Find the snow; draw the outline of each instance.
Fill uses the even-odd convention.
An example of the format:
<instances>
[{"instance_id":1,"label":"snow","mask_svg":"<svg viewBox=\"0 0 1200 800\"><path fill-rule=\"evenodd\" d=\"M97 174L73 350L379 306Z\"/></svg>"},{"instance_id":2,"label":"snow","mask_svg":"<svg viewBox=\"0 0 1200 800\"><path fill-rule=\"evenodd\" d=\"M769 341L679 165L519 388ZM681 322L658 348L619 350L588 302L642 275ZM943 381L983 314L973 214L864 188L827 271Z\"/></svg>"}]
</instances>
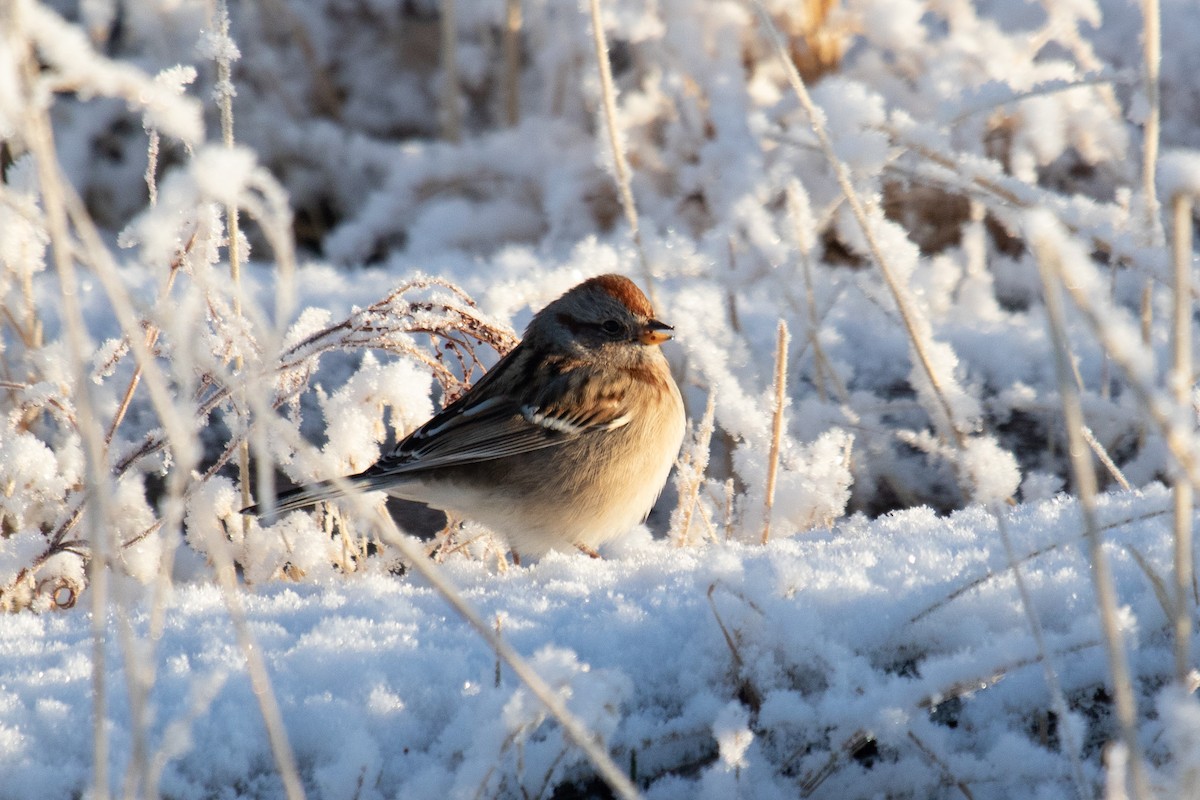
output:
<instances>
[{"instance_id":1,"label":"snow","mask_svg":"<svg viewBox=\"0 0 1200 800\"><path fill-rule=\"evenodd\" d=\"M724 543L682 548L647 539L603 560L553 554L534 565L497 570L495 564L453 556L442 567L476 607L567 701L624 765L634 756L647 797L689 797L724 773L735 772L747 797L790 796L860 729L893 756L868 771L847 752L819 790L828 796L865 796L886 787L900 796L934 796L942 778L910 731L980 797L1072 797L1067 758L1035 735L1047 698L1023 613L992 518L971 508L945 518L917 509L870 521L857 517L823 531L762 546ZM588 774L585 764L518 681L495 655L423 580L379 571L298 584L264 583L241 596L248 624L267 664L305 778L318 796L375 797L535 793L545 783ZM212 797L236 782L253 796L282 797L219 589L204 581L173 586L161 611L161 633L148 638L153 610L141 602L107 621L114 631L127 623L142 637L144 657L158 664L146 734L151 752L167 751L158 791L179 798ZM0 772L3 797L54 796L83 788L91 759L86 725L92 699L88 614L12 616L0 630ZM1076 503L1060 497L1003 513L1045 628L1049 653L1067 696L1080 701L1104 672ZM1100 506L1129 623L1142 631L1163 614L1131 553L1134 548L1160 569L1168 562L1169 495L1162 489L1106 498ZM106 652L114 788L128 765L134 728L126 710L129 655L113 640ZM1144 747L1175 752L1157 731L1184 745L1195 737L1194 701L1171 702L1169 689L1159 702L1178 710L1144 730ZM1094 757L1103 722L1077 719L1089 782L1103 779ZM1143 665L1170 664L1168 641L1138 633ZM689 780L660 776L683 758L702 764Z\"/></svg>"},{"instance_id":2,"label":"snow","mask_svg":"<svg viewBox=\"0 0 1200 800\"><path fill-rule=\"evenodd\" d=\"M1172 335L1169 248L1159 247L1140 170L1148 102L1141 81L1141 10L1123 0L856 0L827 4L605 0L601 8L641 235L631 236L616 186L586 4L522 0L516 73L507 73L504 3L456 5L458 96L447 100L438 2L293 2L216 4L203 0L73 4L15 0L0 39L0 299L0 797L282 798L288 750L308 797L607 798L602 766L437 587L442 574L481 622L539 674L597 748L648 798L1125 798L1140 761L1157 798L1194 796L1200 770L1195 638L1177 675L1172 619L1176 545L1169 480L1200 459L1196 410L1169 391ZM665 348L691 424L676 471L647 522L605 546L601 560L557 553L515 564L503 544L472 520L438 533L441 520L372 496L265 524L238 512L270 486L359 472L495 364L537 310L582 280L608 271L630 275L676 332ZM1062 277L1065 333L1101 483L1098 518L1133 676L1137 748L1122 743L1074 482L1039 266ZM1164 223L1174 196L1200 193L1200 14L1193 0L1163 0L1162 154L1154 168ZM840 165L829 163L773 49L768 16L808 85ZM80 320L64 316L55 247L78 262ZM789 335L780 437L773 436L777 331ZM69 193L36 163L46 121ZM240 279L231 279L227 205L240 208ZM440 138L446 102L462 111L462 141ZM114 472L99 503L88 464L98 457ZM72 355L63 331L78 322L93 351ZM837 174L843 165L866 222L854 213ZM221 137L222 101L232 104L233 146ZM387 508L406 539L371 524ZM100 536L108 563L88 562Z\"/></svg>"}]
</instances>

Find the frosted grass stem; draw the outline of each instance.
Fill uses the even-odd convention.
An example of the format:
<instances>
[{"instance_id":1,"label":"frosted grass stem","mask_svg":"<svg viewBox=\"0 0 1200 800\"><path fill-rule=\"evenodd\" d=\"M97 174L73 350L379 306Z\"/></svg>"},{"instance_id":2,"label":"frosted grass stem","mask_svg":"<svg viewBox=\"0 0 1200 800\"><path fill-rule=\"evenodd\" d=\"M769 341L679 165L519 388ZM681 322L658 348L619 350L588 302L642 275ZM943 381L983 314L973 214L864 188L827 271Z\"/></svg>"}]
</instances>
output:
<instances>
[{"instance_id":1,"label":"frosted grass stem","mask_svg":"<svg viewBox=\"0 0 1200 800\"><path fill-rule=\"evenodd\" d=\"M519 123L520 35L523 23L522 18L521 0L506 0L505 18L502 43L504 67L504 95L505 123L511 128Z\"/></svg>"},{"instance_id":2,"label":"frosted grass stem","mask_svg":"<svg viewBox=\"0 0 1200 800\"><path fill-rule=\"evenodd\" d=\"M682 479L678 484L679 494L677 513L673 516L673 520L678 519L674 539L677 546L683 547L691 545L690 529L699 500L699 496L708 468L711 439L715 428L715 390L710 390L704 414L696 430L694 441L683 456L676 472Z\"/></svg>"},{"instance_id":3,"label":"frosted grass stem","mask_svg":"<svg viewBox=\"0 0 1200 800\"><path fill-rule=\"evenodd\" d=\"M1161 111L1160 74L1162 56L1161 47L1161 26L1159 0L1141 0L1144 21L1143 26L1143 38L1144 86L1148 108L1144 125L1144 135L1142 159L1142 178L1145 208L1147 234L1152 246L1161 243L1163 239L1155 181L1159 148Z\"/></svg>"},{"instance_id":4,"label":"frosted grass stem","mask_svg":"<svg viewBox=\"0 0 1200 800\"><path fill-rule=\"evenodd\" d=\"M218 0L217 11L217 26L220 39L216 60L218 80L216 90L221 122L222 142L227 149L232 150L234 146L234 122L232 106L232 98L235 92L232 81L232 60L235 53L230 36L230 24L227 0ZM239 209L235 204L225 206L228 237L228 254L232 287L233 315L238 319L242 318L240 239ZM249 442L245 441L238 452L238 471L243 503L248 505L251 501L249 473ZM235 370L240 373L244 368L244 359L239 353L235 358Z\"/></svg>"},{"instance_id":5,"label":"frosted grass stem","mask_svg":"<svg viewBox=\"0 0 1200 800\"><path fill-rule=\"evenodd\" d=\"M205 526L207 547L227 611L232 622L238 646L246 665L247 675L266 730L270 748L288 800L304 800L305 795L296 760L288 738L281 711L267 670L262 648L258 645L250 629L241 599L234 560L226 538L216 534L210 526Z\"/></svg>"},{"instance_id":6,"label":"frosted grass stem","mask_svg":"<svg viewBox=\"0 0 1200 800\"><path fill-rule=\"evenodd\" d=\"M1078 800L1087 800L1091 797L1079 757L1079 743L1074 740L1073 729L1068 723L1069 708L1064 695L1045 640L1044 630L1032 598L1025 581L1012 545L1004 509L993 505L989 510L995 519L1005 551L1037 650L1054 712L1060 721L1058 728L1061 745L1060 749L1068 758L1071 769L1071 777Z\"/></svg>"},{"instance_id":7,"label":"frosted grass stem","mask_svg":"<svg viewBox=\"0 0 1200 800\"><path fill-rule=\"evenodd\" d=\"M655 287L648 259L643 244L638 215L631 187L631 172L626 156L618 123L614 85L609 58L608 47L600 11L600 0L589 0L589 9L600 84L602 107L612 155L616 181L624 213L630 228L639 259L646 290L652 305L657 306Z\"/></svg>"},{"instance_id":8,"label":"frosted grass stem","mask_svg":"<svg viewBox=\"0 0 1200 800\"><path fill-rule=\"evenodd\" d=\"M761 0L754 0L760 16L771 38L790 84L809 120L822 152L833 171L838 184L858 224L871 255L895 303L918 363L928 380L942 412L954 444L961 450L966 447L966 440L943 389L943 381L934 368L927 351L925 343L917 330L918 310L911 305L908 295L898 283L873 231L864 205L851 181L848 168L835 152L832 141L824 123L824 115L813 102L778 30Z\"/></svg>"},{"instance_id":9,"label":"frosted grass stem","mask_svg":"<svg viewBox=\"0 0 1200 800\"><path fill-rule=\"evenodd\" d=\"M442 107L442 137L453 143L460 143L462 135L462 117L460 107L461 92L457 58L457 41L456 0L440 0L441 65L443 73L443 81L441 97Z\"/></svg>"},{"instance_id":10,"label":"frosted grass stem","mask_svg":"<svg viewBox=\"0 0 1200 800\"><path fill-rule=\"evenodd\" d=\"M600 745L598 739L579 718L569 711L562 699L529 664L502 638L495 632L419 547L401 533L386 512L378 516L382 538L400 551L403 556L414 568L490 646L558 722L569 740L586 755L601 778L617 796L626 800L637 800L641 794L623 771Z\"/></svg>"},{"instance_id":11,"label":"frosted grass stem","mask_svg":"<svg viewBox=\"0 0 1200 800\"><path fill-rule=\"evenodd\" d=\"M92 756L93 767L91 797L97 800L106 800L110 797L108 770L109 744L106 721L107 713L106 652L109 593L107 568L109 520L111 516L109 478L104 455L103 433L98 421L85 354L91 352L85 329L69 229L65 185L57 159L46 98L38 96L37 68L32 48L25 44L26 51L22 66L26 104L23 130L26 143L34 157L45 212L46 226L59 279L62 301L62 317L68 345L66 356L75 387L76 420L85 453L87 482L93 513L88 515L88 539L91 551L87 566L91 616ZM11 30L21 30L19 19L15 23Z\"/></svg>"},{"instance_id":12,"label":"frosted grass stem","mask_svg":"<svg viewBox=\"0 0 1200 800\"><path fill-rule=\"evenodd\" d=\"M1193 408L1192 325L1192 197L1182 192L1172 196L1173 318L1171 387L1176 403L1183 408ZM1186 685L1190 671L1191 603L1193 576L1193 536L1192 529L1194 494L1190 478L1178 472L1173 479L1174 507L1174 586L1173 613L1174 647L1176 678L1181 685Z\"/></svg>"},{"instance_id":13,"label":"frosted grass stem","mask_svg":"<svg viewBox=\"0 0 1200 800\"><path fill-rule=\"evenodd\" d=\"M1041 277L1047 319L1054 347L1055 365L1067 434L1071 468L1090 554L1091 572L1106 649L1113 688L1115 710L1122 743L1128 754L1129 775L1135 800L1147 800L1151 797L1137 736L1137 717L1136 702L1122 633L1119 627L1117 597L1110 568L1099 529L1096 511L1097 479L1087 446L1081 434L1083 419L1079 393L1072 375L1064 323L1065 316L1060 287L1062 273L1061 256L1057 248L1047 237L1034 237L1031 242Z\"/></svg>"},{"instance_id":14,"label":"frosted grass stem","mask_svg":"<svg viewBox=\"0 0 1200 800\"><path fill-rule=\"evenodd\" d=\"M764 519L761 540L762 545L768 544L776 485L779 455L783 430L783 414L786 397L788 330L786 323L780 319L777 329L776 353L774 383L774 398L772 420L772 430L768 462L764 503Z\"/></svg>"}]
</instances>

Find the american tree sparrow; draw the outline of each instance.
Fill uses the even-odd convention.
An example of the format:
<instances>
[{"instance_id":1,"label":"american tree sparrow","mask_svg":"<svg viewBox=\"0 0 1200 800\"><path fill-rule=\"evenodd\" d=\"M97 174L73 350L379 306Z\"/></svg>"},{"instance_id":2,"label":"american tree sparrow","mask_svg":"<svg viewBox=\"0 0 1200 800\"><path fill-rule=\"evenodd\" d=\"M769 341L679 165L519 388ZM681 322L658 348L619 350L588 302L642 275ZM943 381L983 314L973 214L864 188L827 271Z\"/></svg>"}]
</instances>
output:
<instances>
[{"instance_id":1,"label":"american tree sparrow","mask_svg":"<svg viewBox=\"0 0 1200 800\"><path fill-rule=\"evenodd\" d=\"M681 445L685 427L684 406L659 345L671 338L671 327L655 319L650 302L631 280L610 273L589 279L546 306L528 325L523 340L466 393L404 439L368 469L341 482L360 491L380 490L479 522L506 538L516 553L532 555L573 547L588 552L645 519L658 497ZM344 494L330 482L318 482L280 493L274 507L280 512L303 508ZM245 513L262 514L263 505L244 508Z\"/></svg>"}]
</instances>

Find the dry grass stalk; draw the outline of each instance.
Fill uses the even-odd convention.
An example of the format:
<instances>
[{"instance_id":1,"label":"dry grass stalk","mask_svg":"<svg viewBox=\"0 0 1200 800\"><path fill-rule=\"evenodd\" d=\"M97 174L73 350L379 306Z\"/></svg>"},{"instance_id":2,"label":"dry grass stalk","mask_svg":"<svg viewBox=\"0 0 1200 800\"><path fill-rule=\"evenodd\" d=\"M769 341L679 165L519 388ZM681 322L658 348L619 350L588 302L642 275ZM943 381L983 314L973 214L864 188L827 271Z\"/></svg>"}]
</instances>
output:
<instances>
[{"instance_id":1,"label":"dry grass stalk","mask_svg":"<svg viewBox=\"0 0 1200 800\"><path fill-rule=\"evenodd\" d=\"M504 104L506 124L511 127L517 125L519 121L520 40L522 21L521 0L506 0L505 19L502 42L504 69Z\"/></svg>"},{"instance_id":2,"label":"dry grass stalk","mask_svg":"<svg viewBox=\"0 0 1200 800\"><path fill-rule=\"evenodd\" d=\"M983 574L962 585L943 598L919 612L909 619L909 625L918 622L962 596L995 578L1000 574L989 569ZM1101 526L1100 532L1112 530L1137 522L1141 522L1166 514L1168 510L1164 509L1159 511L1145 513ZM1055 542L1027 553L1018 559L1018 563L1023 564L1048 553L1053 552L1066 544L1063 542Z\"/></svg>"},{"instance_id":3,"label":"dry grass stalk","mask_svg":"<svg viewBox=\"0 0 1200 800\"><path fill-rule=\"evenodd\" d=\"M1164 242L1160 218L1160 209L1155 185L1160 135L1161 102L1160 97L1161 31L1159 0L1141 0L1144 21L1142 41L1143 48L1144 86L1147 108L1143 131L1142 179L1145 244L1155 248ZM1147 277L1144 284L1141 302L1142 336L1145 343L1149 344L1153 318L1153 278Z\"/></svg>"},{"instance_id":4,"label":"dry grass stalk","mask_svg":"<svg viewBox=\"0 0 1200 800\"><path fill-rule=\"evenodd\" d=\"M600 10L600 0L589 0L589 9L600 82L602 106L613 160L616 181L624 213L631 232L638 255L647 294L652 304L658 306L653 278L643 244L637 211L631 188L631 172L623 145L617 118L615 91L608 51Z\"/></svg>"},{"instance_id":5,"label":"dry grass stalk","mask_svg":"<svg viewBox=\"0 0 1200 800\"><path fill-rule=\"evenodd\" d=\"M288 739L281 712L266 666L262 648L258 646L249 626L241 599L236 567L228 539L211 531L205 538L207 552L213 562L215 575L235 632L235 637L244 660L248 677L263 720L272 754L288 800L303 800L305 793L299 775L296 759Z\"/></svg>"},{"instance_id":6,"label":"dry grass stalk","mask_svg":"<svg viewBox=\"0 0 1200 800\"><path fill-rule=\"evenodd\" d=\"M974 800L974 796L965 783L954 776L949 766L943 758L936 754L932 747L919 738L913 731L909 730L907 735L924 757L930 761L941 773L945 782L956 787L966 800Z\"/></svg>"},{"instance_id":7,"label":"dry grass stalk","mask_svg":"<svg viewBox=\"0 0 1200 800\"><path fill-rule=\"evenodd\" d=\"M1172 369L1171 380L1175 401L1182 408L1193 408L1192 330L1192 197L1180 192L1172 198L1172 243L1174 274L1173 301ZM1193 580L1193 542L1192 525L1194 501L1194 489L1188 477L1180 474L1175 476L1173 483L1174 503L1174 598L1172 619L1176 676L1181 685L1187 681L1190 668L1191 608L1190 596ZM1147 0L1147 5L1153 5L1153 0Z\"/></svg>"},{"instance_id":8,"label":"dry grass stalk","mask_svg":"<svg viewBox=\"0 0 1200 800\"><path fill-rule=\"evenodd\" d=\"M1124 491L1131 491L1132 487L1117 464L1113 460L1101 443L1097 440L1091 428L1085 425L1081 430L1081 434L1091 450L1112 477Z\"/></svg>"},{"instance_id":9,"label":"dry grass stalk","mask_svg":"<svg viewBox=\"0 0 1200 800\"><path fill-rule=\"evenodd\" d=\"M1065 329L1065 316L1060 288L1062 272L1061 255L1055 243L1045 237L1035 237L1031 243L1039 268L1048 323L1050 328L1065 424L1068 434L1071 469L1088 542L1092 576L1114 691L1114 704L1122 741L1128 752L1130 777L1135 800L1148 800L1150 792L1137 737L1136 701L1122 634L1118 622L1117 598L1110 567L1105 553L1096 518L1096 499L1098 488L1095 470L1080 432L1083 425L1080 397L1072 376Z\"/></svg>"},{"instance_id":10,"label":"dry grass stalk","mask_svg":"<svg viewBox=\"0 0 1200 800\"><path fill-rule=\"evenodd\" d=\"M234 146L234 122L232 106L233 87L232 78L232 60L235 55L230 37L230 24L227 0L218 0L215 22L221 42L217 50L217 86L215 91L218 101L221 123L222 140L225 147L232 150ZM240 267L241 263L239 210L235 203L225 206L230 274L233 287L233 311L235 318L242 318ZM238 456L238 471L243 503L248 505L251 501L249 470L250 453L248 440L240 448ZM235 370L240 373L244 368L244 358L239 354L235 358ZM244 525L243 534L249 531L248 522ZM239 408L245 408L245 403L239 403Z\"/></svg>"},{"instance_id":11,"label":"dry grass stalk","mask_svg":"<svg viewBox=\"0 0 1200 800\"><path fill-rule=\"evenodd\" d=\"M872 258L893 298L916 359L935 396L946 423L947 432L960 451L966 444L966 438L942 387L944 382L934 369L922 337L918 333L919 311L909 303L909 294L898 283L873 231L865 206L851 182L848 168L836 153L832 141L824 124L824 115L816 108L798 71L790 59L780 34L760 0L755 1L764 24L774 43L792 89L806 113L821 150L831 168L864 238Z\"/></svg>"},{"instance_id":12,"label":"dry grass stalk","mask_svg":"<svg viewBox=\"0 0 1200 800\"><path fill-rule=\"evenodd\" d=\"M1003 510L993 507L991 511L997 522L997 528L1001 536L1007 559L1015 581L1043 670L1044 679L1049 690L1053 709L1060 720L1068 720L1069 708L1064 695L1046 643L1043 626L1015 555ZM1064 725L1059 728L1064 745L1059 749L1067 755L1071 769L1071 776L1078 800L1089 800L1088 786L1079 757L1079 743L1074 741L1073 731L1069 725Z\"/></svg>"},{"instance_id":13,"label":"dry grass stalk","mask_svg":"<svg viewBox=\"0 0 1200 800\"><path fill-rule=\"evenodd\" d=\"M64 543L60 552L71 552L86 561L92 593L93 777L92 792L99 797L108 797L108 764L106 660L103 642L107 637L110 597L108 586L111 477L107 466L106 447L92 397L89 371L82 359L88 349L80 346L82 322L75 296L74 253L68 223L73 224L83 246L77 251L88 259L108 295L125 336L139 360L138 369L149 362L150 340L138 347L142 334L127 296L115 275L114 265L74 189L64 180L55 152L46 108L32 103L22 133L38 168L46 219L64 294L64 323L71 346L67 356L71 371L77 375L74 402L79 408L72 425L81 434L88 469L78 508L90 505L96 510L88 540L72 545ZM151 772L146 744L148 696L153 680L153 667L136 646L124 603L116 603L119 642L125 657L131 718L135 724L131 733L132 755L124 780L126 796L136 796ZM152 393L168 428L180 426L171 424L170 402L160 375L151 368ZM54 602L61 607L73 605L79 591L75 586L51 585ZM148 177L153 192L153 139ZM31 565L28 573L31 578L39 565ZM124 409L114 419L113 431ZM187 473L182 464L177 473Z\"/></svg>"},{"instance_id":14,"label":"dry grass stalk","mask_svg":"<svg viewBox=\"0 0 1200 800\"><path fill-rule=\"evenodd\" d=\"M715 429L714 421L715 413L715 391L710 391L704 414L695 432L694 440L684 453L676 467L677 485L679 495L677 507L673 522L677 520L675 542L677 546L689 546L691 542L690 528L699 500L699 493L706 477L712 435Z\"/></svg>"},{"instance_id":15,"label":"dry grass stalk","mask_svg":"<svg viewBox=\"0 0 1200 800\"><path fill-rule=\"evenodd\" d=\"M776 485L779 455L783 431L783 414L786 398L788 331L786 323L781 319L777 329L777 338L771 444L769 453L764 502L764 519L761 537L761 543L765 545L769 542L771 519Z\"/></svg>"},{"instance_id":16,"label":"dry grass stalk","mask_svg":"<svg viewBox=\"0 0 1200 800\"><path fill-rule=\"evenodd\" d=\"M490 646L558 722L567 738L587 756L599 776L620 799L639 800L641 794L600 743L599 739L567 708L563 700L504 639L499 636L424 553L420 545L402 534L388 514L378 514L368 518L374 520L382 539L400 551L403 557L455 610ZM338 488L352 493L356 512L362 515L369 510L359 494L353 493L353 488L348 483Z\"/></svg>"},{"instance_id":17,"label":"dry grass stalk","mask_svg":"<svg viewBox=\"0 0 1200 800\"><path fill-rule=\"evenodd\" d=\"M440 0L441 65L443 71L442 108L443 138L454 143L461 141L462 134L461 91L457 60L457 32L455 0Z\"/></svg>"},{"instance_id":18,"label":"dry grass stalk","mask_svg":"<svg viewBox=\"0 0 1200 800\"><path fill-rule=\"evenodd\" d=\"M85 451L87 482L93 490L90 497L96 513L90 515L88 577L91 594L92 751L93 767L91 792L97 800L109 798L106 663L108 600L108 565L109 475L104 456L103 438L97 419L92 389L84 354L89 352L78 295L78 285L68 224L67 202L63 176L57 159L48 109L39 103L27 102L22 133L35 161L45 214L45 221L61 289L63 322L69 347L66 355L77 391L74 397L79 430ZM23 62L23 92L32 93L37 83L38 66L32 48L26 44Z\"/></svg>"}]
</instances>

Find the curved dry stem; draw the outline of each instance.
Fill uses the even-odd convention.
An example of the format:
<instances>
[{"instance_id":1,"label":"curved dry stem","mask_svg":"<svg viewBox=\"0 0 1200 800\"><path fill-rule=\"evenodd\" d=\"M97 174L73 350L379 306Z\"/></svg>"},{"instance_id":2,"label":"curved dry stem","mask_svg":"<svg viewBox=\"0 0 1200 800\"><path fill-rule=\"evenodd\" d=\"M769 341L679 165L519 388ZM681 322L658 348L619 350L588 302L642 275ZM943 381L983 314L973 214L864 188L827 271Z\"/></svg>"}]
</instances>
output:
<instances>
[{"instance_id":1,"label":"curved dry stem","mask_svg":"<svg viewBox=\"0 0 1200 800\"><path fill-rule=\"evenodd\" d=\"M945 394L942 380L933 367L924 342L917 330L919 311L910 304L908 295L900 286L875 236L862 201L852 184L847 166L837 155L823 121L824 117L814 104L800 75L790 57L778 30L761 0L755 0L761 19L773 42L790 84L802 107L808 116L812 129L818 140L820 149L833 171L838 184L859 226L871 255L895 303L919 366L929 382L941 411L945 417L947 429L954 444L961 450L966 446L966 437Z\"/></svg>"},{"instance_id":2,"label":"curved dry stem","mask_svg":"<svg viewBox=\"0 0 1200 800\"><path fill-rule=\"evenodd\" d=\"M1004 547L1005 553L1017 587L1043 670L1044 679L1049 690L1054 711L1061 720L1067 720L1069 711L1066 700L1046 643L1044 629L1014 552L1009 534L1004 510L992 506L990 510L995 519ZM1090 796L1079 755L1079 748L1071 725L1061 725L1058 732L1062 740L1061 750L1068 758L1071 768L1071 775L1078 800L1088 800Z\"/></svg>"},{"instance_id":3,"label":"curved dry stem","mask_svg":"<svg viewBox=\"0 0 1200 800\"><path fill-rule=\"evenodd\" d=\"M1151 796L1138 740L1136 700L1123 637L1118 620L1117 594L1096 517L1097 480L1094 467L1088 456L1089 451L1080 432L1083 425L1082 410L1078 391L1072 376L1065 329L1063 304L1059 286L1062 281L1061 254L1053 241L1035 233L1031 240L1041 276L1046 313L1054 348L1056 370L1069 444L1070 463L1089 549L1091 571L1114 691L1114 704L1122 741L1128 752L1131 783L1135 800L1147 800Z\"/></svg>"}]
</instances>

